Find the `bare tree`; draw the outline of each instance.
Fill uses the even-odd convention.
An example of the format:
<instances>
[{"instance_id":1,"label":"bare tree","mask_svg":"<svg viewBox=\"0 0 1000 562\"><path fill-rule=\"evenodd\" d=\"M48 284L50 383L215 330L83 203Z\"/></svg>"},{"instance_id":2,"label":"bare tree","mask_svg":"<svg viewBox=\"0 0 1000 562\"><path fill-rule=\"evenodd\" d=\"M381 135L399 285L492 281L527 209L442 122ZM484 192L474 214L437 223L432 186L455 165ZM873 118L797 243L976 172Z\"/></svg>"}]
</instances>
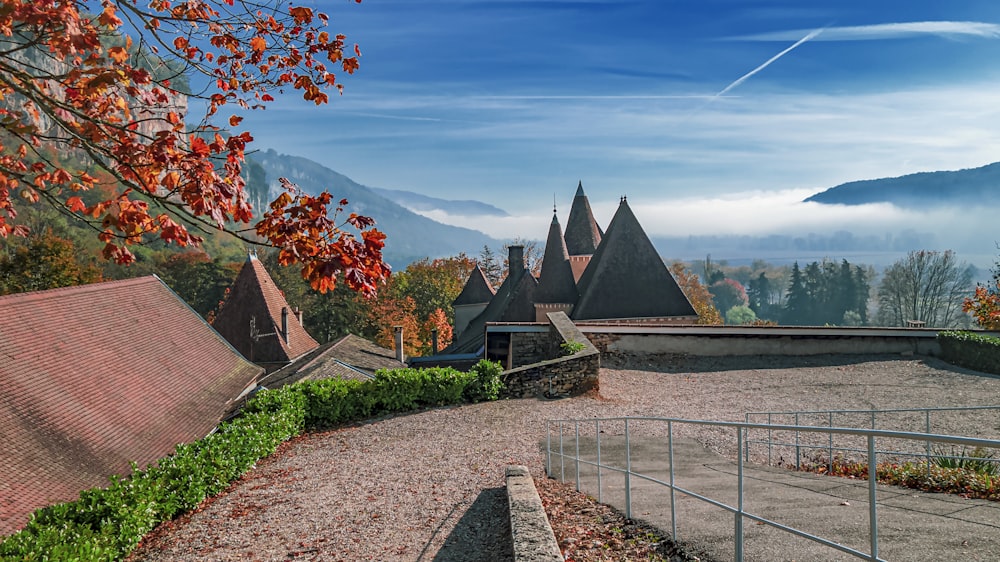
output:
<instances>
[{"instance_id":1,"label":"bare tree","mask_svg":"<svg viewBox=\"0 0 1000 562\"><path fill-rule=\"evenodd\" d=\"M970 265L958 261L953 251L944 252L928 251L914 251L885 270L878 292L878 319L880 324L890 326L904 326L910 320L924 322L928 326L943 328L963 327L969 325L969 317L962 312L962 303L973 287L973 275Z\"/></svg>"}]
</instances>

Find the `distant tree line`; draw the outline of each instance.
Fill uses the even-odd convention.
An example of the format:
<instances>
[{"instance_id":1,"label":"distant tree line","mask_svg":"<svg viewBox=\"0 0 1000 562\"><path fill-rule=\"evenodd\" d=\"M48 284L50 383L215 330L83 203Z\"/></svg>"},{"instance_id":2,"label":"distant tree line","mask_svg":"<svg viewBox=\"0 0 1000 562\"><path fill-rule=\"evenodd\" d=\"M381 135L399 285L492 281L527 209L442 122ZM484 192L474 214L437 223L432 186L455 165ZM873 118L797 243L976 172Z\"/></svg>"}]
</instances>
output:
<instances>
[{"instance_id":1,"label":"distant tree line","mask_svg":"<svg viewBox=\"0 0 1000 562\"><path fill-rule=\"evenodd\" d=\"M807 265L803 271L796 261L793 265L785 303L781 315L782 324L801 325L864 325L868 323L868 303L870 295L870 280L866 270L859 266L853 266L845 259L839 264L831 261L813 262Z\"/></svg>"},{"instance_id":2,"label":"distant tree line","mask_svg":"<svg viewBox=\"0 0 1000 562\"><path fill-rule=\"evenodd\" d=\"M975 268L957 259L955 252L912 251L884 270L879 280L873 267L829 260L815 261L801 268L797 261L790 267L777 268L757 259L751 266L728 267L725 261L713 262L710 256L700 263L703 278L712 295L713 302L729 324L744 324L768 322L786 325L889 326L908 326L916 323L935 328L964 328L972 326L973 318L982 326L984 316L1000 309L1000 299L991 287L974 287Z\"/></svg>"}]
</instances>

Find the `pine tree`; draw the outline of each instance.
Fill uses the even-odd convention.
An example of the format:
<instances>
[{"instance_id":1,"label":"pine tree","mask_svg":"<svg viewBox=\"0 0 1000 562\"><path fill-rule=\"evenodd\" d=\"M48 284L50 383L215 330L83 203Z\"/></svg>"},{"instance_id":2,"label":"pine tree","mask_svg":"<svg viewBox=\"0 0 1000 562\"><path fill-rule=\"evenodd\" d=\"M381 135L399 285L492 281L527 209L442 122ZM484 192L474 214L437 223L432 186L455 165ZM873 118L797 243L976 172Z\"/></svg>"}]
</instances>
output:
<instances>
[{"instance_id":1,"label":"pine tree","mask_svg":"<svg viewBox=\"0 0 1000 562\"><path fill-rule=\"evenodd\" d=\"M787 294L782 323L787 324L802 324L806 323L808 311L808 302L809 298L805 284L805 280L797 261L793 265L790 282Z\"/></svg>"}]
</instances>

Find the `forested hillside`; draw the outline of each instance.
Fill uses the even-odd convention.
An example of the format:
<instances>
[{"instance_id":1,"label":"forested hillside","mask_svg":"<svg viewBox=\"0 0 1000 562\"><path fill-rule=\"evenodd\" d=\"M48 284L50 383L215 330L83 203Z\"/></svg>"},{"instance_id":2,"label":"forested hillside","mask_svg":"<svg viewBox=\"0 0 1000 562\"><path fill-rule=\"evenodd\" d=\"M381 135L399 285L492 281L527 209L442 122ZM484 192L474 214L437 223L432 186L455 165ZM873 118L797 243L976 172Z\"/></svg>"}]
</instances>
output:
<instances>
[{"instance_id":1,"label":"forested hillside","mask_svg":"<svg viewBox=\"0 0 1000 562\"><path fill-rule=\"evenodd\" d=\"M442 224L417 214L345 176L309 159L281 154L271 150L252 155L252 160L263 167L274 196L278 187L278 178L286 177L308 193L318 193L325 188L337 197L348 199L347 211L369 216L376 220L376 227L387 235L384 255L387 262L396 268L403 268L409 263L425 257L441 257L455 255L460 253L475 254L484 246L497 246L497 241L478 231Z\"/></svg>"},{"instance_id":2,"label":"forested hillside","mask_svg":"<svg viewBox=\"0 0 1000 562\"><path fill-rule=\"evenodd\" d=\"M919 208L932 204L950 204L957 206L992 204L1000 203L1000 163L994 163L982 167L955 171L940 171L911 174L893 178L885 178L850 182L833 187L809 197L804 201L832 204L855 205L884 202L907 208Z\"/></svg>"}]
</instances>

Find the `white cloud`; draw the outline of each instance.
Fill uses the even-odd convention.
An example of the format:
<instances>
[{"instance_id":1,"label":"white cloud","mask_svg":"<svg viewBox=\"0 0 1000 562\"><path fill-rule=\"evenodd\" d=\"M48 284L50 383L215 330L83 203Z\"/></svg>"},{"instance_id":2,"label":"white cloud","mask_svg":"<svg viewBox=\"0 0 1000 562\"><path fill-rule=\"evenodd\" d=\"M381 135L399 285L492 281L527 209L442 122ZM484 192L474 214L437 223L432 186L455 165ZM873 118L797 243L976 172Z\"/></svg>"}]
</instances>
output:
<instances>
[{"instance_id":1,"label":"white cloud","mask_svg":"<svg viewBox=\"0 0 1000 562\"><path fill-rule=\"evenodd\" d=\"M629 205L650 237L725 236L729 235L759 237L778 235L804 237L813 234L829 236L846 230L857 238L893 236L910 231L933 238L936 247L924 248L934 250L955 249L961 258L986 268L992 263L995 248L992 236L995 221L994 212L989 209L962 209L939 207L920 209L903 209L887 203L847 206L802 202L814 191L798 189L778 191L753 191L710 197L664 198L652 199L647 196L629 197ZM424 215L441 222L479 230L499 239L521 238L545 241L551 214L528 214L506 217L469 217L451 216L435 211ZM605 229L619 204L618 200L596 200L591 196L591 204L598 223ZM561 224L565 225L568 206L559 215Z\"/></svg>"},{"instance_id":2,"label":"white cloud","mask_svg":"<svg viewBox=\"0 0 1000 562\"><path fill-rule=\"evenodd\" d=\"M992 39L1000 38L1000 25L991 23L968 21L925 21L923 22L903 22L858 26L826 27L819 36L812 38L813 41L852 41L900 39L923 35L934 35L948 38L965 37L972 37ZM730 39L754 41L796 41L811 30L787 30L781 31L734 37Z\"/></svg>"}]
</instances>

